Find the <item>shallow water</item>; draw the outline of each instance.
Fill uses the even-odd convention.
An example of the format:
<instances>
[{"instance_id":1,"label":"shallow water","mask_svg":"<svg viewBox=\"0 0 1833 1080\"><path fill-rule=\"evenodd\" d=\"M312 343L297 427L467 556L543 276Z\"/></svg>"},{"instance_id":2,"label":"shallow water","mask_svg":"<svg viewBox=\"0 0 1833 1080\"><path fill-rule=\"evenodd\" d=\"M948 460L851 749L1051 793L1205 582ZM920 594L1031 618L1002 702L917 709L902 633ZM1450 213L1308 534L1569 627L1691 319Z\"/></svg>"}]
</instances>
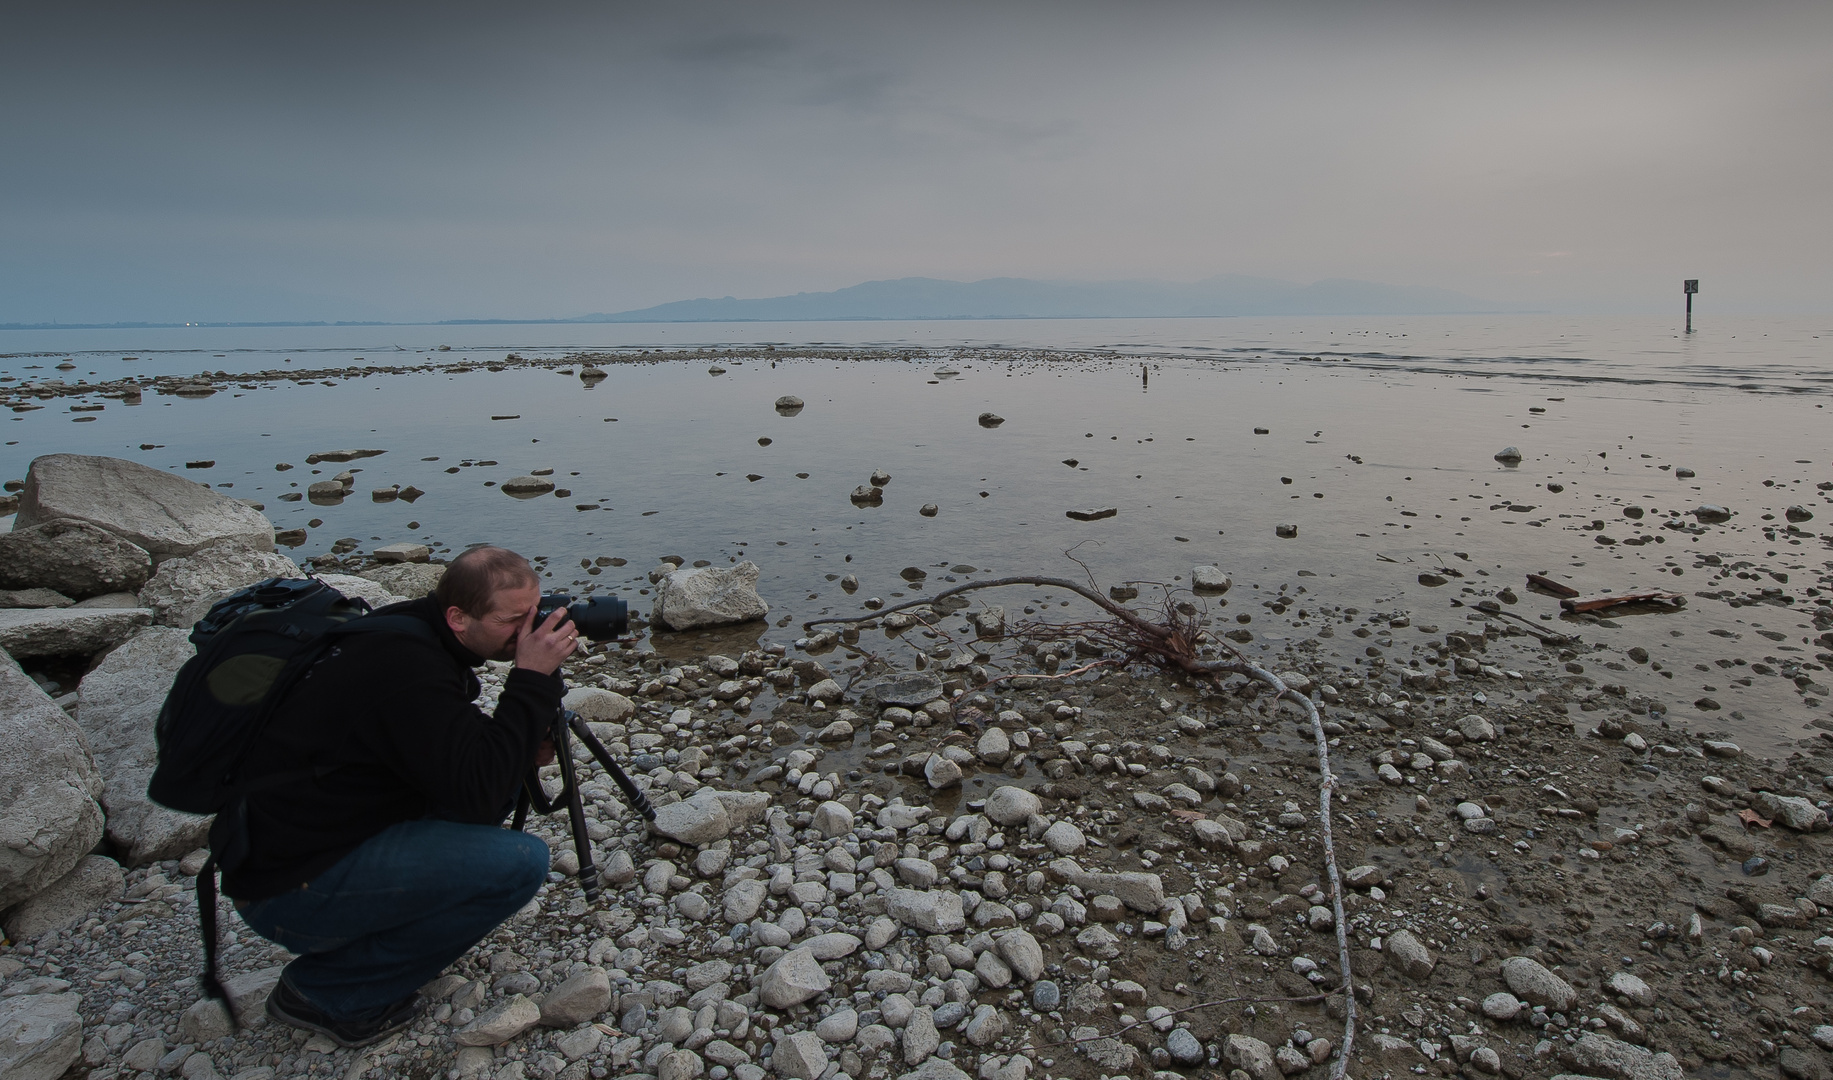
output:
<instances>
[{"instance_id":1,"label":"shallow water","mask_svg":"<svg viewBox=\"0 0 1833 1080\"><path fill-rule=\"evenodd\" d=\"M1525 572L1549 573L1588 593L1633 588L1785 590L1798 610L1693 597L1682 613L1625 616L1612 625L1546 623L1608 647L1581 658L1588 675L1668 703L1677 719L1782 743L1824 714L1783 677L1754 678L1717 662L1806 663L1810 680L1825 683L1807 614L1827 580L1827 494L1814 486L1833 477L1824 392L1747 392L1755 363L1723 382L1659 377L1660 364L1624 356L1603 361L1649 377L1576 379L1446 360L1444 373L1381 362L1223 363L1207 358L1010 359L1008 353L951 351L946 356L851 361L732 355L658 364L612 364L596 387L540 367L254 383L201 400L163 397L72 415L73 397L7 420L0 475L16 478L42 452L106 453L143 460L261 502L280 529L311 527L299 559L350 536L366 547L413 537L453 548L487 540L546 557L555 586L639 591L657 556L759 564L773 622L861 612L860 601L920 596L898 572L925 567L927 592L986 574L1080 575L1070 549L1103 587L1125 580L1179 584L1196 564L1219 564L1238 584L1210 610L1221 624L1247 613L1258 653L1311 637L1327 622L1348 631L1341 608L1410 616L1413 626L1393 632L1398 652L1462 626L1476 600L1512 585L1529 620L1557 613L1554 601L1523 589ZM334 507L278 499L346 468L358 469L356 495ZM517 501L489 485L542 466L571 495ZM1705 502L1730 506L1738 516L1698 535L1661 527L1665 518ZM305 465L306 454L350 446L389 451L348 465ZM879 468L892 475L880 507L856 507L847 496ZM426 490L418 502L371 503L368 491L396 483ZM1031 589L986 600L1071 613ZM1348 664L1367 644L1343 632L1327 648ZM1447 565L1465 574L1438 588L1421 585L1418 575ZM1632 645L1646 647L1671 679L1622 657ZM1796 503L1816 514L1791 537L1781 516ZM1093 523L1068 519L1065 511L1113 506L1119 514ZM786 393L807 401L799 415L779 415L771 404ZM1751 565L1722 571L1696 564L1704 552ZM629 563L587 574L580 563L613 556ZM1779 370L1806 360L1784 348L1766 361ZM1507 444L1524 454L1514 469L1492 459ZM1726 711L1701 714L1690 703L1707 695ZM836 579L851 572L862 587L849 597ZM976 422L988 410L1005 418L996 428ZM1277 538L1277 523L1297 525L1296 538ZM912 646L873 646L896 660ZM1284 591L1289 611L1267 608Z\"/></svg>"}]
</instances>

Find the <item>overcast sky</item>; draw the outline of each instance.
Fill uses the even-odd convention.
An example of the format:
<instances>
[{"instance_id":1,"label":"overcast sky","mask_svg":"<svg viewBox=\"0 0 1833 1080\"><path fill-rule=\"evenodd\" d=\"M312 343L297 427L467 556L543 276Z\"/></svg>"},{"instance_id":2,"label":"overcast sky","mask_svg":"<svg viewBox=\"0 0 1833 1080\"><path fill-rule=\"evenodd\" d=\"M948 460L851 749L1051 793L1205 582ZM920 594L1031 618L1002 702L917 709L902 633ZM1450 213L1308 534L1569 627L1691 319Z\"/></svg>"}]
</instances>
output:
<instances>
[{"instance_id":1,"label":"overcast sky","mask_svg":"<svg viewBox=\"0 0 1833 1080\"><path fill-rule=\"evenodd\" d=\"M1193 280L1220 273L1427 285L1567 311L1672 310L1682 276L1703 278L1702 303L1720 311L1833 311L1833 3L1125 3L493 4L43 4L12 7L0 39L0 321L378 319L576 315L701 296L765 296L902 276Z\"/></svg>"}]
</instances>

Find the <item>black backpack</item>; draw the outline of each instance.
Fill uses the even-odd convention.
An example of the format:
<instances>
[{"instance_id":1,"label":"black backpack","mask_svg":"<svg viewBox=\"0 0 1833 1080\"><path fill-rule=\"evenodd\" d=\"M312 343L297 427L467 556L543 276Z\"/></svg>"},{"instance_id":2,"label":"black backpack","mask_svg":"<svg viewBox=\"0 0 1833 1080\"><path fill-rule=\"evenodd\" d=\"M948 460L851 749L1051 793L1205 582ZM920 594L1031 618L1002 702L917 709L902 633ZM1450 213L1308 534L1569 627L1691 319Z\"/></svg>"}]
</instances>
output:
<instances>
[{"instance_id":1,"label":"black backpack","mask_svg":"<svg viewBox=\"0 0 1833 1080\"><path fill-rule=\"evenodd\" d=\"M216 974L216 873L219 866L234 870L248 855L244 800L253 792L312 775L311 767L252 777L242 775L242 765L276 709L301 678L345 637L361 633L389 632L439 641L428 623L411 615L371 615L367 601L348 597L318 579L273 578L240 590L214 604L189 635L198 652L180 668L156 722L158 760L147 789L151 801L180 812L218 815L210 831L210 857L197 875L197 897L207 965L201 981L206 994L225 1002L233 1026L236 1013Z\"/></svg>"}]
</instances>

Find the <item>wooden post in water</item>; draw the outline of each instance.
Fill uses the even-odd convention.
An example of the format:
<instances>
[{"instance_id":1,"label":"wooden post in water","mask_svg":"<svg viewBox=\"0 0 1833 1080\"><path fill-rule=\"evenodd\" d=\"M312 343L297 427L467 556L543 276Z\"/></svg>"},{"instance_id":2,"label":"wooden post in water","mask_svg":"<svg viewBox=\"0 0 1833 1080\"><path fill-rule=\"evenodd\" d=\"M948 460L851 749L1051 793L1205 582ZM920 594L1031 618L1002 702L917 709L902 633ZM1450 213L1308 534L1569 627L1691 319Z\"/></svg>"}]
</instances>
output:
<instances>
[{"instance_id":1,"label":"wooden post in water","mask_svg":"<svg viewBox=\"0 0 1833 1080\"><path fill-rule=\"evenodd\" d=\"M1699 279L1684 279L1683 284L1683 290L1685 295L1686 309L1686 315L1685 332L1689 334L1693 332L1691 324L1692 302L1693 297L1698 291Z\"/></svg>"}]
</instances>

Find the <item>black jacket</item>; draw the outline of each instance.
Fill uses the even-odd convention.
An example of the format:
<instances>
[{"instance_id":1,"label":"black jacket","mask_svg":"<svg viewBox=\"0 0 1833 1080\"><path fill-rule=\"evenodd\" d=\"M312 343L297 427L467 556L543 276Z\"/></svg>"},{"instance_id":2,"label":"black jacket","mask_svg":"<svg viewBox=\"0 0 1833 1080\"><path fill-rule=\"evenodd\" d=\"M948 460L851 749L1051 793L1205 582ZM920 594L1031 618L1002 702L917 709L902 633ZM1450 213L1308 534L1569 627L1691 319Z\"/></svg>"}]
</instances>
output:
<instances>
[{"instance_id":1,"label":"black jacket","mask_svg":"<svg viewBox=\"0 0 1833 1080\"><path fill-rule=\"evenodd\" d=\"M248 858L224 875L223 892L239 901L262 900L308 882L368 839L396 823L428 817L490 825L502 823L561 702L563 679L516 667L507 676L494 716L473 705L480 685L472 669L484 662L453 636L435 599L429 597L381 609L381 613L411 615L430 624L440 643L396 633L354 635L316 665L279 708L243 768L249 778L312 768L311 773L253 793L247 804Z\"/></svg>"}]
</instances>

